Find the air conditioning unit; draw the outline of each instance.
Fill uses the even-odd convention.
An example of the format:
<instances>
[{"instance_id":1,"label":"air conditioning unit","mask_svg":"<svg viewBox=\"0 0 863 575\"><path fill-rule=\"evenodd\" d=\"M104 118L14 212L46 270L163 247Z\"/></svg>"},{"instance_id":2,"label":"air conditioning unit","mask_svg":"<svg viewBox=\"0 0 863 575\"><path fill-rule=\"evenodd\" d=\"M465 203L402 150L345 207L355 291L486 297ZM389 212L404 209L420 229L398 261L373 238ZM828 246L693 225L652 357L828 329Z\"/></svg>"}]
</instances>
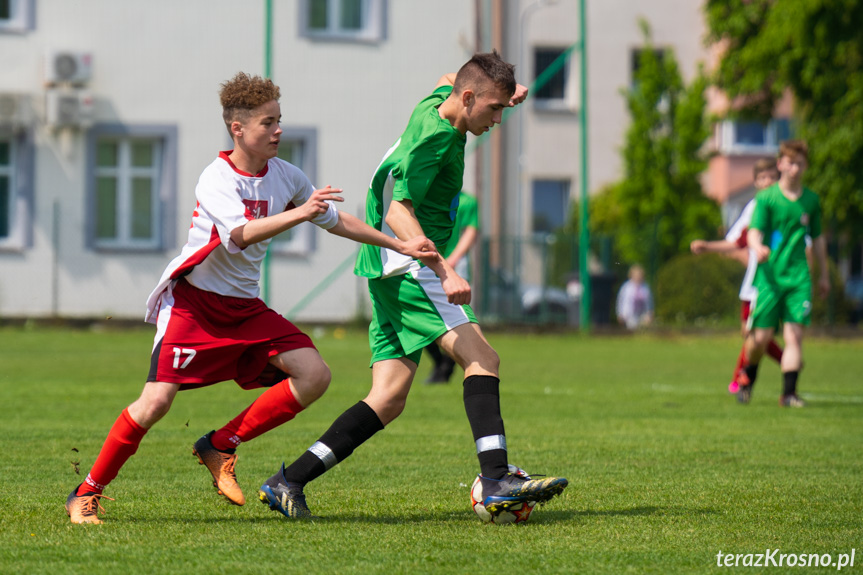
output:
<instances>
[{"instance_id":1,"label":"air conditioning unit","mask_svg":"<svg viewBox=\"0 0 863 575\"><path fill-rule=\"evenodd\" d=\"M93 124L94 106L94 99L91 93L81 90L49 90L46 94L46 122L53 127L87 127Z\"/></svg>"},{"instance_id":2,"label":"air conditioning unit","mask_svg":"<svg viewBox=\"0 0 863 575\"><path fill-rule=\"evenodd\" d=\"M32 123L32 119L29 99L25 94L7 93L0 93L0 127L5 127L15 129L22 129L27 127Z\"/></svg>"},{"instance_id":3,"label":"air conditioning unit","mask_svg":"<svg viewBox=\"0 0 863 575\"><path fill-rule=\"evenodd\" d=\"M48 85L55 85L60 83L81 84L88 82L91 78L92 66L92 57L90 53L71 51L51 50L46 54L45 69L45 80Z\"/></svg>"}]
</instances>

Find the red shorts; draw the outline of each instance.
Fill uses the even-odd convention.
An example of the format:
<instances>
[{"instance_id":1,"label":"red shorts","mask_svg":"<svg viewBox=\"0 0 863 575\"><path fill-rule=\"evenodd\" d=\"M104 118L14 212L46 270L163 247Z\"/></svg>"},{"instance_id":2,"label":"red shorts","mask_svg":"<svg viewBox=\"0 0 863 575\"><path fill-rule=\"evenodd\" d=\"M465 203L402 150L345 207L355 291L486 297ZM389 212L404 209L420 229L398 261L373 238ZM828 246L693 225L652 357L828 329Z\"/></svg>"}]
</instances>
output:
<instances>
[{"instance_id":1,"label":"red shorts","mask_svg":"<svg viewBox=\"0 0 863 575\"><path fill-rule=\"evenodd\" d=\"M201 387L233 379L244 389L272 386L290 376L268 363L270 358L283 352L303 348L315 348L310 338L289 321L265 305L262 300L231 297L201 290L181 279L163 294L158 312L157 329L148 380L181 384L181 389Z\"/></svg>"},{"instance_id":2,"label":"red shorts","mask_svg":"<svg viewBox=\"0 0 863 575\"><path fill-rule=\"evenodd\" d=\"M751 302L747 301L741 301L741 322L746 323L750 315L751 307Z\"/></svg>"}]
</instances>

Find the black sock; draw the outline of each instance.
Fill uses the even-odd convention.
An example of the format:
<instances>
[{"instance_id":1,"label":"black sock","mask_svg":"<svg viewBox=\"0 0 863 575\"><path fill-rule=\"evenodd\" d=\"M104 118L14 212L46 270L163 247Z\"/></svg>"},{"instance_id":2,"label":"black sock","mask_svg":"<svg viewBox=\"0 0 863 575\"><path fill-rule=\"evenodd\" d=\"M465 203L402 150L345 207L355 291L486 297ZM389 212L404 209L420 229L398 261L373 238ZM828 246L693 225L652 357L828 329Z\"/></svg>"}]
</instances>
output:
<instances>
[{"instance_id":1,"label":"black sock","mask_svg":"<svg viewBox=\"0 0 863 575\"><path fill-rule=\"evenodd\" d=\"M748 364L743 368L750 382L750 385L754 385L757 375L758 368L759 364L758 363L754 364Z\"/></svg>"},{"instance_id":2,"label":"black sock","mask_svg":"<svg viewBox=\"0 0 863 575\"><path fill-rule=\"evenodd\" d=\"M365 403L360 401L340 415L318 441L285 469L285 479L289 482L304 485L318 477L335 465L348 457L354 450L384 427L374 410Z\"/></svg>"},{"instance_id":3,"label":"black sock","mask_svg":"<svg viewBox=\"0 0 863 575\"><path fill-rule=\"evenodd\" d=\"M797 379L798 381L799 371L791 371L787 372L783 372L784 388L783 395L796 395Z\"/></svg>"},{"instance_id":4,"label":"black sock","mask_svg":"<svg viewBox=\"0 0 863 575\"><path fill-rule=\"evenodd\" d=\"M493 479L502 479L508 471L504 426L500 411L499 392L499 378L491 376L469 376L464 381L464 401L466 413L477 445L477 452L482 476Z\"/></svg>"}]
</instances>

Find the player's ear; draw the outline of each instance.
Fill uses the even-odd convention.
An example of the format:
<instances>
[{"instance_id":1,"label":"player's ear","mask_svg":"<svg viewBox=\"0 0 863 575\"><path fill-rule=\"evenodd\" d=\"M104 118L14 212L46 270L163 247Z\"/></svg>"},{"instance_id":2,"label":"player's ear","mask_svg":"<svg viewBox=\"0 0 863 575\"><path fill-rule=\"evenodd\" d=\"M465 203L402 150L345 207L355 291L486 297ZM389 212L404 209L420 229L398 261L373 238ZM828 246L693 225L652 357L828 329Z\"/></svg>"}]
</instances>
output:
<instances>
[{"instance_id":1,"label":"player's ear","mask_svg":"<svg viewBox=\"0 0 863 575\"><path fill-rule=\"evenodd\" d=\"M475 99L475 95L472 89L464 89L461 95L462 103L464 107L470 107L473 103Z\"/></svg>"},{"instance_id":2,"label":"player's ear","mask_svg":"<svg viewBox=\"0 0 863 575\"><path fill-rule=\"evenodd\" d=\"M242 137L243 133L243 126L241 122L237 121L233 121L231 124L231 130L232 137L237 138Z\"/></svg>"}]
</instances>

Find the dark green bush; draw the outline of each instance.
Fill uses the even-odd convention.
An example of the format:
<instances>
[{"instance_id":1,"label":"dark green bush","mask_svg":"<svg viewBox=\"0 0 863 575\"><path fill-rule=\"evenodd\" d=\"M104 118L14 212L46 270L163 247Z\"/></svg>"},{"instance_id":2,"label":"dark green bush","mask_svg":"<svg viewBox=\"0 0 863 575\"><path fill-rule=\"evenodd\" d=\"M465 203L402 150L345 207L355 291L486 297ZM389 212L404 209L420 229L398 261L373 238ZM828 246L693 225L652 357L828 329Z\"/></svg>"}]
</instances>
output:
<instances>
[{"instance_id":1,"label":"dark green bush","mask_svg":"<svg viewBox=\"0 0 863 575\"><path fill-rule=\"evenodd\" d=\"M745 268L735 260L714 254L700 255L682 254L672 259L659 270L656 280L655 311L658 320L666 324L690 324L704 321L739 317L740 304L738 295ZM830 260L831 292L825 300L818 295L817 270L813 269L812 284L813 291L812 310L812 325L817 326L835 325L847 322L848 314L848 304L844 296L844 285L836 265Z\"/></svg>"},{"instance_id":2,"label":"dark green bush","mask_svg":"<svg viewBox=\"0 0 863 575\"><path fill-rule=\"evenodd\" d=\"M745 270L744 266L738 261L715 254L708 254L697 256L690 254L683 254L673 258L660 268L656 278L655 311L658 321L668 324L688 324L712 318L738 317L740 305L738 294Z\"/></svg>"},{"instance_id":3,"label":"dark green bush","mask_svg":"<svg viewBox=\"0 0 863 575\"><path fill-rule=\"evenodd\" d=\"M849 314L849 306L844 294L844 284L837 266L832 260L828 260L828 264L831 283L830 293L827 298L822 299L818 292L818 270L813 266L811 271L813 295L812 300L812 313L811 322L813 326L823 326L847 323Z\"/></svg>"}]
</instances>

